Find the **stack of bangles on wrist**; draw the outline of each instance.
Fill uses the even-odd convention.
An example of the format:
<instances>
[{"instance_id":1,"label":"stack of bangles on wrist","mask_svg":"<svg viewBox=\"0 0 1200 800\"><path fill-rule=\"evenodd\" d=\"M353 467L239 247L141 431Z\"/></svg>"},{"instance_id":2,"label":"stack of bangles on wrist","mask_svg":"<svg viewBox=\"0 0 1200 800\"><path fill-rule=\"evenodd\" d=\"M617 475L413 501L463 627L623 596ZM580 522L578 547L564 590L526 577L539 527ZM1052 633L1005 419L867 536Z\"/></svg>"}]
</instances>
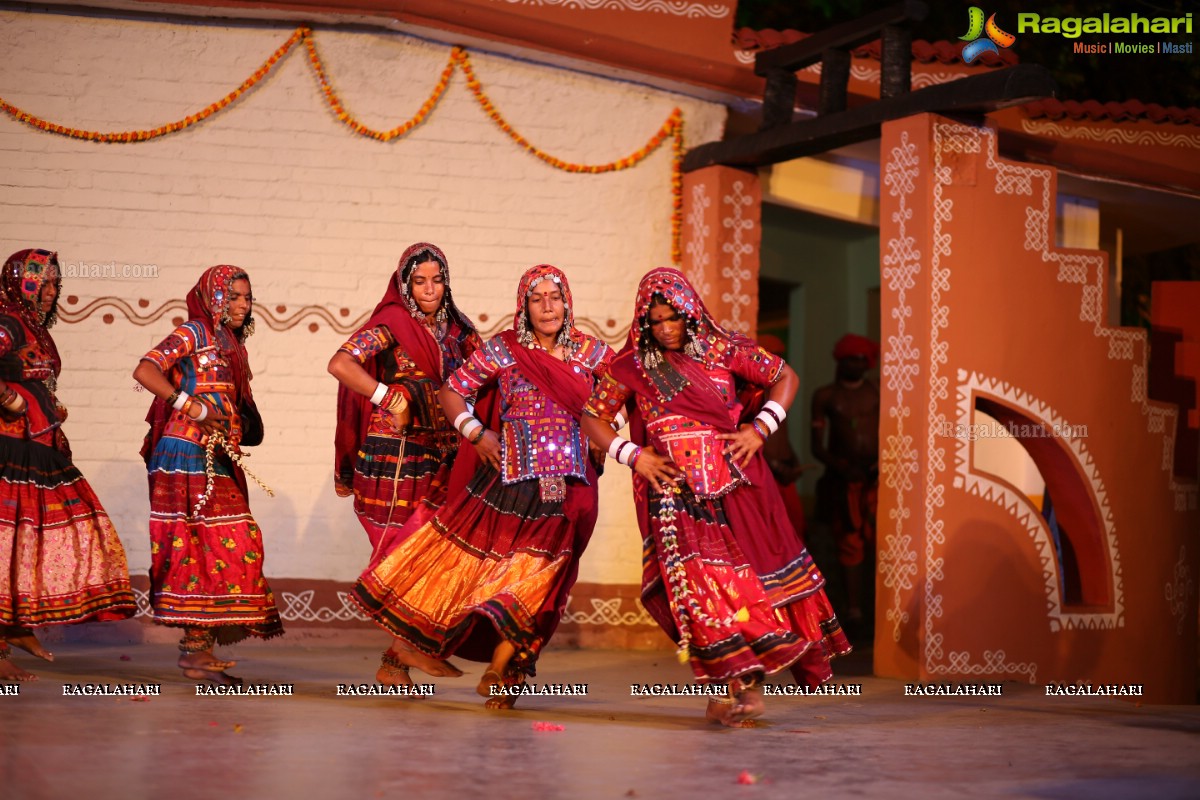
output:
<instances>
[{"instance_id":1,"label":"stack of bangles on wrist","mask_svg":"<svg viewBox=\"0 0 1200 800\"><path fill-rule=\"evenodd\" d=\"M174 409L183 413L194 421L203 421L208 415L208 406L192 398L188 393L181 391L174 391L166 400ZM190 410L193 405L198 406L200 410L198 415L192 416Z\"/></svg>"},{"instance_id":2,"label":"stack of bangles on wrist","mask_svg":"<svg viewBox=\"0 0 1200 800\"><path fill-rule=\"evenodd\" d=\"M761 436L764 441L772 434L777 431L787 415L786 410L776 401L771 400L766 402L761 410L751 423L755 431Z\"/></svg>"},{"instance_id":3,"label":"stack of bangles on wrist","mask_svg":"<svg viewBox=\"0 0 1200 800\"><path fill-rule=\"evenodd\" d=\"M641 455L642 449L630 441L618 436L613 439L607 451L608 456L615 459L622 464L634 468L638 459Z\"/></svg>"},{"instance_id":4,"label":"stack of bangles on wrist","mask_svg":"<svg viewBox=\"0 0 1200 800\"><path fill-rule=\"evenodd\" d=\"M394 415L402 414L408 407L408 399L402 390L390 387L380 381L370 399L372 403Z\"/></svg>"},{"instance_id":5,"label":"stack of bangles on wrist","mask_svg":"<svg viewBox=\"0 0 1200 800\"><path fill-rule=\"evenodd\" d=\"M24 413L27 408L27 404L22 396L14 389L10 386L7 386L4 392L0 396L0 406L11 413L18 414Z\"/></svg>"},{"instance_id":6,"label":"stack of bangles on wrist","mask_svg":"<svg viewBox=\"0 0 1200 800\"><path fill-rule=\"evenodd\" d=\"M454 421L454 426L467 441L473 445L478 444L482 439L487 429L470 411L462 411Z\"/></svg>"}]
</instances>

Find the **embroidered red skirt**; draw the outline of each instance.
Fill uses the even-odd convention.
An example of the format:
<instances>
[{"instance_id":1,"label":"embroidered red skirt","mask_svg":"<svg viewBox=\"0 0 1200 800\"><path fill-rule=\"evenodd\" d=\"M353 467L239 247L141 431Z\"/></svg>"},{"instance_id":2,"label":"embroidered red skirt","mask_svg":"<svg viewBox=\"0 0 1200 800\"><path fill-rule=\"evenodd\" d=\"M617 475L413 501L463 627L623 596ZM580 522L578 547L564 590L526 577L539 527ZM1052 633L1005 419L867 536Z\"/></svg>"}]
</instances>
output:
<instances>
[{"instance_id":1,"label":"embroidered red skirt","mask_svg":"<svg viewBox=\"0 0 1200 800\"><path fill-rule=\"evenodd\" d=\"M458 447L458 432L451 430L399 438L369 434L358 452L353 476L354 510L374 549L390 528L402 527L421 507L434 511L445 501L449 473Z\"/></svg>"},{"instance_id":2,"label":"embroidered red skirt","mask_svg":"<svg viewBox=\"0 0 1200 800\"><path fill-rule=\"evenodd\" d=\"M114 527L87 481L65 455L50 446L0 435L0 624L28 627L77 622L117 620L131 617L138 608L130 588L125 552Z\"/></svg>"},{"instance_id":3,"label":"embroidered red skirt","mask_svg":"<svg viewBox=\"0 0 1200 800\"><path fill-rule=\"evenodd\" d=\"M479 467L464 493L449 500L429 521L414 520L404 534L379 550L351 593L353 598L374 621L393 635L437 659L457 655L470 660L489 661L500 640L507 640L517 649L511 667L533 676L537 656L557 627L578 572L578 560L595 526L597 505L594 475L589 484L568 480L565 501L543 502L537 479L504 485L491 467Z\"/></svg>"},{"instance_id":4,"label":"embroidered red skirt","mask_svg":"<svg viewBox=\"0 0 1200 800\"><path fill-rule=\"evenodd\" d=\"M222 644L238 640L248 634L266 639L284 632L271 589L263 573L264 552L260 529L251 515L244 491L233 478L230 465L217 461L213 493L196 514L192 510L205 491L204 450L196 444L165 436L158 442L149 465L151 564L151 604L155 621L172 626L214 628Z\"/></svg>"}]
</instances>

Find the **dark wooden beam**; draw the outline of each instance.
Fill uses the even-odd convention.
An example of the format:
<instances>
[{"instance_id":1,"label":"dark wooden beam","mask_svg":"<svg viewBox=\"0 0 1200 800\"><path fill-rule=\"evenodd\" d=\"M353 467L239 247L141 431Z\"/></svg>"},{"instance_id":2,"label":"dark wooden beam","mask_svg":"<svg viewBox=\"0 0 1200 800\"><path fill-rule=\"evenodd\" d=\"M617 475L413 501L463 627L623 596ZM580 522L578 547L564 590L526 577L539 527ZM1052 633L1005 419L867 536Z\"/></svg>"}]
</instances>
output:
<instances>
[{"instance_id":1,"label":"dark wooden beam","mask_svg":"<svg viewBox=\"0 0 1200 800\"><path fill-rule=\"evenodd\" d=\"M851 54L847 49L835 49L824 52L821 61L822 67L819 89L818 114L823 115L844 111L847 107L848 89L851 61Z\"/></svg>"},{"instance_id":2,"label":"dark wooden beam","mask_svg":"<svg viewBox=\"0 0 1200 800\"><path fill-rule=\"evenodd\" d=\"M776 69L767 78L764 94L760 131L792 123L798 83L796 72Z\"/></svg>"},{"instance_id":3,"label":"dark wooden beam","mask_svg":"<svg viewBox=\"0 0 1200 800\"><path fill-rule=\"evenodd\" d=\"M1024 64L933 86L843 111L796 122L734 139L701 145L689 151L683 159L683 171L688 172L714 165L757 167L814 154L879 136L882 122L926 112L938 113L959 112L982 113L1047 97L1053 97L1057 88L1050 71L1039 65Z\"/></svg>"},{"instance_id":4,"label":"dark wooden beam","mask_svg":"<svg viewBox=\"0 0 1200 800\"><path fill-rule=\"evenodd\" d=\"M902 95L911 91L912 35L910 27L901 25L888 25L882 30L880 96L885 99Z\"/></svg>"},{"instance_id":5,"label":"dark wooden beam","mask_svg":"<svg viewBox=\"0 0 1200 800\"><path fill-rule=\"evenodd\" d=\"M928 15L929 7L920 0L906 0L901 3L863 16L812 35L800 41L758 53L755 62L755 73L761 77L767 77L773 69L796 71L820 60L825 51L837 49L848 50L880 38L880 31L887 26L922 20Z\"/></svg>"}]
</instances>

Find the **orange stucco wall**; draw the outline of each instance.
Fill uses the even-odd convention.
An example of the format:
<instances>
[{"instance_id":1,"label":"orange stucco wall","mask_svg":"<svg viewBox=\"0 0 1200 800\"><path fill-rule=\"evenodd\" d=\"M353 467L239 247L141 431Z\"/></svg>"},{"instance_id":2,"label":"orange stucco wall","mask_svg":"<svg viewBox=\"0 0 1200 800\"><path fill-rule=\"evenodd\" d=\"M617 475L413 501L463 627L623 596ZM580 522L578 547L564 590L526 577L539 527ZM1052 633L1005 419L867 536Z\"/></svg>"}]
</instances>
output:
<instances>
[{"instance_id":1,"label":"orange stucco wall","mask_svg":"<svg viewBox=\"0 0 1200 800\"><path fill-rule=\"evenodd\" d=\"M1138 683L1155 702L1191 702L1195 697L1198 537L1197 485L1174 474L1172 454L1176 408L1146 398L1147 341L1144 331L1108 326L1105 309L1107 265L1104 253L1054 247L1056 176L1054 169L1009 162L995 155L995 132L928 114L886 124L881 153L882 418L875 668L882 675L923 679L1014 679L1038 684L1051 682ZM1068 567L1060 567L1050 531L1038 509L1006 481L974 467L972 436L982 436L972 410L977 406L1025 428L1025 443L1048 484L1066 531Z\"/></svg>"}]
</instances>

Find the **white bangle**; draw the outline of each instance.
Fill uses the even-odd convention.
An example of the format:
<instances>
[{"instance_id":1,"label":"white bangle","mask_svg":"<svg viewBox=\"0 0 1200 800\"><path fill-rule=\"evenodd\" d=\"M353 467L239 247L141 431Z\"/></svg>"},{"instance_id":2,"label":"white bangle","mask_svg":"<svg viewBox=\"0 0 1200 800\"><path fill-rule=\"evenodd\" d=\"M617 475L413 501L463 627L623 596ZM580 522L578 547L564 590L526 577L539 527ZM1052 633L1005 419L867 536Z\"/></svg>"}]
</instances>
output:
<instances>
[{"instance_id":1,"label":"white bangle","mask_svg":"<svg viewBox=\"0 0 1200 800\"><path fill-rule=\"evenodd\" d=\"M620 447L624 444L629 443L627 439L618 436L613 439L608 448L607 454L610 458L617 459Z\"/></svg>"},{"instance_id":2,"label":"white bangle","mask_svg":"<svg viewBox=\"0 0 1200 800\"><path fill-rule=\"evenodd\" d=\"M633 461L636 457L641 452L641 448L631 442L626 442L628 447L622 446L617 458L618 462L626 466L631 466Z\"/></svg>"},{"instance_id":3,"label":"white bangle","mask_svg":"<svg viewBox=\"0 0 1200 800\"><path fill-rule=\"evenodd\" d=\"M779 423L782 423L787 416L787 411L777 401L769 400L764 405L762 410L766 411L770 411L774 413Z\"/></svg>"},{"instance_id":4,"label":"white bangle","mask_svg":"<svg viewBox=\"0 0 1200 800\"><path fill-rule=\"evenodd\" d=\"M181 411L186 403L190 396L185 392L180 391L176 399L173 404L173 408L176 410Z\"/></svg>"},{"instance_id":5,"label":"white bangle","mask_svg":"<svg viewBox=\"0 0 1200 800\"><path fill-rule=\"evenodd\" d=\"M611 423L614 430L619 430L625 426L627 422L622 409L622 411L618 411L612 423Z\"/></svg>"},{"instance_id":6,"label":"white bangle","mask_svg":"<svg viewBox=\"0 0 1200 800\"><path fill-rule=\"evenodd\" d=\"M196 405L198 405L200 409L200 414L192 419L197 422L205 420L208 414L208 409L207 405L200 401L196 401Z\"/></svg>"},{"instance_id":7,"label":"white bangle","mask_svg":"<svg viewBox=\"0 0 1200 800\"><path fill-rule=\"evenodd\" d=\"M453 423L453 427L461 433L463 432L463 425L470 420L476 419L470 410L461 413L456 417Z\"/></svg>"},{"instance_id":8,"label":"white bangle","mask_svg":"<svg viewBox=\"0 0 1200 800\"><path fill-rule=\"evenodd\" d=\"M370 398L370 402L374 405L378 406L383 400L388 390L388 386L381 382L379 382L374 392Z\"/></svg>"},{"instance_id":9,"label":"white bangle","mask_svg":"<svg viewBox=\"0 0 1200 800\"><path fill-rule=\"evenodd\" d=\"M483 427L483 425L479 420L472 417L472 418L465 423L462 430L460 432L463 437L469 440L471 439L471 435L477 430Z\"/></svg>"},{"instance_id":10,"label":"white bangle","mask_svg":"<svg viewBox=\"0 0 1200 800\"><path fill-rule=\"evenodd\" d=\"M640 452L640 448L630 441L619 436L614 438L608 449L607 453L609 457L613 458L623 465L629 466L636 453Z\"/></svg>"},{"instance_id":11,"label":"white bangle","mask_svg":"<svg viewBox=\"0 0 1200 800\"><path fill-rule=\"evenodd\" d=\"M775 433L779 427L779 422L771 414L764 410L759 413L755 418L755 420L763 423L771 434Z\"/></svg>"}]
</instances>

